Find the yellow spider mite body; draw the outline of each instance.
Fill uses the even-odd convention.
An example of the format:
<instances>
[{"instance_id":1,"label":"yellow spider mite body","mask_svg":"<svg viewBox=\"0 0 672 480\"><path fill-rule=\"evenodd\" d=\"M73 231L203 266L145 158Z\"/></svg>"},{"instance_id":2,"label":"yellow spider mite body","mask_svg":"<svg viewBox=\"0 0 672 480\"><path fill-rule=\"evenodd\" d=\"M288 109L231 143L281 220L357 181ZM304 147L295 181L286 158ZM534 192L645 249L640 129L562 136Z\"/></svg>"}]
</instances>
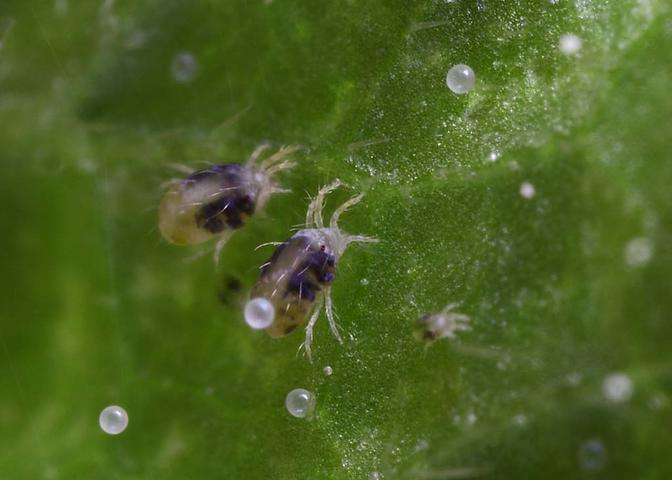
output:
<instances>
[{"instance_id":1,"label":"yellow spider mite body","mask_svg":"<svg viewBox=\"0 0 672 480\"><path fill-rule=\"evenodd\" d=\"M310 317L306 330L306 337L303 345L310 361L311 357L312 332L323 305L326 305L326 313L332 333L342 343L334 317L331 296L331 285L335 278L337 263L350 243L359 242L376 242L376 239L360 235L349 235L338 228L338 220L341 214L359 202L363 195L354 196L335 210L330 220L329 226L325 227L322 217L322 212L325 195L343 184L337 180L322 188L310 204L306 218L306 229L299 231L286 241L279 244L268 262L262 266L260 277L250 294L252 299L265 299L274 307L273 321L265 330L272 337L285 336L293 331Z\"/></svg>"},{"instance_id":2,"label":"yellow spider mite body","mask_svg":"<svg viewBox=\"0 0 672 480\"><path fill-rule=\"evenodd\" d=\"M265 144L258 147L244 165L234 163L214 165L202 170L194 172L184 179L172 182L162 199L159 210L159 228L163 237L170 243L178 245L193 245L205 242L215 237L219 237L215 252L215 262L219 257L220 250L235 230L243 226L252 214L263 207L272 193L284 191L274 183L273 177L277 172L293 167L295 163L285 160L287 156L300 148L296 146L284 147L257 165L257 159L269 146Z\"/></svg>"}]
</instances>

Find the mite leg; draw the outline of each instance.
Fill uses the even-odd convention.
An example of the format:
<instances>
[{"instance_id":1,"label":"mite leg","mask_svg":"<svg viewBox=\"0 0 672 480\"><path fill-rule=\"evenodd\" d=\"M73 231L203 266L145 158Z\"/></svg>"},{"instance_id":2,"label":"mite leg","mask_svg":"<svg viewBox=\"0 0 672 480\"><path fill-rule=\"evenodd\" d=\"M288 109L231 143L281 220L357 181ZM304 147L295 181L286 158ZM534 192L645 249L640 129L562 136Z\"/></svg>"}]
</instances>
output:
<instances>
[{"instance_id":1,"label":"mite leg","mask_svg":"<svg viewBox=\"0 0 672 480\"><path fill-rule=\"evenodd\" d=\"M289 155L299 150L304 147L297 145L292 145L290 146L285 146L281 147L278 151L266 159L260 164L259 168L262 172L273 167L276 167L278 163L285 159ZM275 171L277 171L291 167L283 167Z\"/></svg>"},{"instance_id":2,"label":"mite leg","mask_svg":"<svg viewBox=\"0 0 672 480\"><path fill-rule=\"evenodd\" d=\"M330 222L330 228L333 230L338 230L338 220L342 214L355 205L360 202L364 195L362 193L351 198L344 203L336 209L332 215Z\"/></svg>"},{"instance_id":3,"label":"mite leg","mask_svg":"<svg viewBox=\"0 0 672 480\"><path fill-rule=\"evenodd\" d=\"M380 240L376 238L362 235L348 235L347 234L346 239L347 244L354 243L378 243Z\"/></svg>"},{"instance_id":4,"label":"mite leg","mask_svg":"<svg viewBox=\"0 0 672 480\"><path fill-rule=\"evenodd\" d=\"M168 163L167 166L176 171L182 173L186 175L190 175L196 171L192 168L182 164L172 163Z\"/></svg>"},{"instance_id":5,"label":"mite leg","mask_svg":"<svg viewBox=\"0 0 672 480\"><path fill-rule=\"evenodd\" d=\"M334 182L321 188L313 199L309 205L306 216L306 227L314 226L316 228L323 228L324 224L322 216L322 212L324 204L324 199L326 195L343 184L338 178Z\"/></svg>"},{"instance_id":6,"label":"mite leg","mask_svg":"<svg viewBox=\"0 0 672 480\"><path fill-rule=\"evenodd\" d=\"M316 323L323 306L323 300L321 295L315 306L307 326L306 327L306 332L305 339L303 345L305 349L306 354L310 363L312 363L312 352L311 348L313 335L313 329Z\"/></svg>"},{"instance_id":7,"label":"mite leg","mask_svg":"<svg viewBox=\"0 0 672 480\"><path fill-rule=\"evenodd\" d=\"M446 313L450 312L461 305L463 303L461 302L454 302L447 305L446 305L442 311L442 313L446 314Z\"/></svg>"},{"instance_id":8,"label":"mite leg","mask_svg":"<svg viewBox=\"0 0 672 480\"><path fill-rule=\"evenodd\" d=\"M333 305L331 297L331 287L327 287L325 292L326 302L326 313L328 320L329 325L333 335L334 335L341 345L343 341L338 330L338 326L334 318Z\"/></svg>"},{"instance_id":9,"label":"mite leg","mask_svg":"<svg viewBox=\"0 0 672 480\"><path fill-rule=\"evenodd\" d=\"M296 163L292 161L286 160L274 165L266 169L264 173L267 178L270 178L278 172L291 169L295 167ZM279 191L284 192L289 190L278 189L273 193L277 193Z\"/></svg>"},{"instance_id":10,"label":"mite leg","mask_svg":"<svg viewBox=\"0 0 672 480\"><path fill-rule=\"evenodd\" d=\"M261 154L270 147L270 143L266 142L265 142L257 146L248 159L246 163L246 166L251 167L258 159Z\"/></svg>"},{"instance_id":11,"label":"mite leg","mask_svg":"<svg viewBox=\"0 0 672 480\"><path fill-rule=\"evenodd\" d=\"M219 264L219 259L221 255L221 252L224 246L231 237L235 230L230 230L226 229L228 230L224 230L220 236L220 238L216 244L213 255L213 259L216 266L220 265Z\"/></svg>"}]
</instances>

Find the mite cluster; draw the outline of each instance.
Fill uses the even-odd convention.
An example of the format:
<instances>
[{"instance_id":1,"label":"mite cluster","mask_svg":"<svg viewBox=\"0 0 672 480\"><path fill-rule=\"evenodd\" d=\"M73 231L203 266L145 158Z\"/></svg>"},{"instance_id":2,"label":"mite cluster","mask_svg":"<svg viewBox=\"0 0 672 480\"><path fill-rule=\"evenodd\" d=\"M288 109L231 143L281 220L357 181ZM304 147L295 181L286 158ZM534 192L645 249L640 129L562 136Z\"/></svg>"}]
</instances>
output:
<instances>
[{"instance_id":1,"label":"mite cluster","mask_svg":"<svg viewBox=\"0 0 672 480\"><path fill-rule=\"evenodd\" d=\"M350 244L378 242L374 237L345 233L338 224L341 215L362 200L363 194L354 195L333 211L328 224L324 222L323 213L326 196L344 184L338 179L319 190L307 207L305 227L284 241L270 243L276 247L268 261L261 266L259 278L251 290L250 299L244 307L244 320L253 329L264 330L270 337L282 337L288 335L307 322L303 347L308 358L312 362L312 343L314 327L323 308L332 333L341 344L342 340L335 318L331 293L340 259ZM257 148L244 164L231 163L214 165L188 174L186 178L171 182L161 202L159 213L159 229L168 242L178 245L194 245L216 238L215 257L216 263L226 241L266 204L272 194L286 191L276 183L275 177L278 172L290 169L296 164L287 158L301 147L296 146L284 147L260 162L262 155L269 147L264 144ZM454 338L457 331L468 329L468 316L451 312L451 305L439 313L423 315L416 323L416 337L423 342L430 343L441 338Z\"/></svg>"}]
</instances>

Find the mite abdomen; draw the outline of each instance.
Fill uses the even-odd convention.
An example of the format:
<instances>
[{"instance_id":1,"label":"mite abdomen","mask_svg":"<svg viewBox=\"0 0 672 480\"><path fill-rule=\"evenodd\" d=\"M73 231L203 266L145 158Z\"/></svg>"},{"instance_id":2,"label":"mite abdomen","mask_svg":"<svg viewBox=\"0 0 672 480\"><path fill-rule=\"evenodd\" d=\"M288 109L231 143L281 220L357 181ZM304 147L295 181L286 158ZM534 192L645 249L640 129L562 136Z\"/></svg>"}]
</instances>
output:
<instances>
[{"instance_id":1,"label":"mite abdomen","mask_svg":"<svg viewBox=\"0 0 672 480\"><path fill-rule=\"evenodd\" d=\"M189 245L202 243L227 229L240 228L254 211L258 189L251 180L251 173L247 167L237 164L216 165L194 173L185 179L172 185L163 197L159 212L159 227L163 236L172 243L180 245Z\"/></svg>"},{"instance_id":2,"label":"mite abdomen","mask_svg":"<svg viewBox=\"0 0 672 480\"><path fill-rule=\"evenodd\" d=\"M335 257L324 244L317 239L299 233L277 247L272 257L262 269L261 276L252 292L252 297L264 297L272 303L275 309L275 318L273 324L265 330L271 337L279 337L289 334L306 320L311 311L318 296L322 294L324 288L333 281L335 273Z\"/></svg>"}]
</instances>

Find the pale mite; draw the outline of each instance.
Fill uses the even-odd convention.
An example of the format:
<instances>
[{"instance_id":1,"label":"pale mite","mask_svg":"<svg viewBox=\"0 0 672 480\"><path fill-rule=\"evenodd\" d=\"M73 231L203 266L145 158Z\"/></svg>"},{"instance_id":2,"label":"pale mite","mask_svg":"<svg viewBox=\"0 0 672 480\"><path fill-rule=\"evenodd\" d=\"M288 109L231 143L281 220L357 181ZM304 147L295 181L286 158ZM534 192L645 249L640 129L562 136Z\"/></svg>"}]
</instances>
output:
<instances>
[{"instance_id":1,"label":"pale mite","mask_svg":"<svg viewBox=\"0 0 672 480\"><path fill-rule=\"evenodd\" d=\"M414 334L417 340L430 344L435 341L444 338L455 339L458 331L467 331L471 329L468 323L471 319L466 315L452 311L458 305L454 303L446 306L441 312L432 314L428 313L423 315L416 321Z\"/></svg>"},{"instance_id":2,"label":"pale mite","mask_svg":"<svg viewBox=\"0 0 672 480\"><path fill-rule=\"evenodd\" d=\"M262 161L258 162L262 153L269 148L269 144L263 144L256 148L245 164L233 163L213 165L205 169L193 172L185 178L171 182L161 201L159 211L159 228L163 238L174 245L193 245L203 243L215 237L219 237L214 254L215 263L218 261L222 248L235 230L243 226L249 217L264 206L272 193L286 192L274 182L275 173L292 168L295 164L286 158L302 147L292 146L283 147L275 153Z\"/></svg>"},{"instance_id":3,"label":"pale mite","mask_svg":"<svg viewBox=\"0 0 672 480\"><path fill-rule=\"evenodd\" d=\"M278 244L271 258L261 268L260 277L251 293L251 302L263 297L273 304L275 310L273 323L264 330L272 337L281 337L289 334L309 318L303 345L308 359L312 362L312 352L311 347L314 327L324 304L326 306L326 314L331 331L340 343L342 342L334 316L331 295L331 285L335 278L336 264L350 243L359 242L376 242L376 239L361 235L351 235L339 229L338 220L342 214L361 200L362 194L354 196L340 206L333 212L328 226L325 226L322 216L325 196L343 184L339 179L329 185L322 187L309 205L306 217L306 228L299 231L286 241Z\"/></svg>"}]
</instances>

